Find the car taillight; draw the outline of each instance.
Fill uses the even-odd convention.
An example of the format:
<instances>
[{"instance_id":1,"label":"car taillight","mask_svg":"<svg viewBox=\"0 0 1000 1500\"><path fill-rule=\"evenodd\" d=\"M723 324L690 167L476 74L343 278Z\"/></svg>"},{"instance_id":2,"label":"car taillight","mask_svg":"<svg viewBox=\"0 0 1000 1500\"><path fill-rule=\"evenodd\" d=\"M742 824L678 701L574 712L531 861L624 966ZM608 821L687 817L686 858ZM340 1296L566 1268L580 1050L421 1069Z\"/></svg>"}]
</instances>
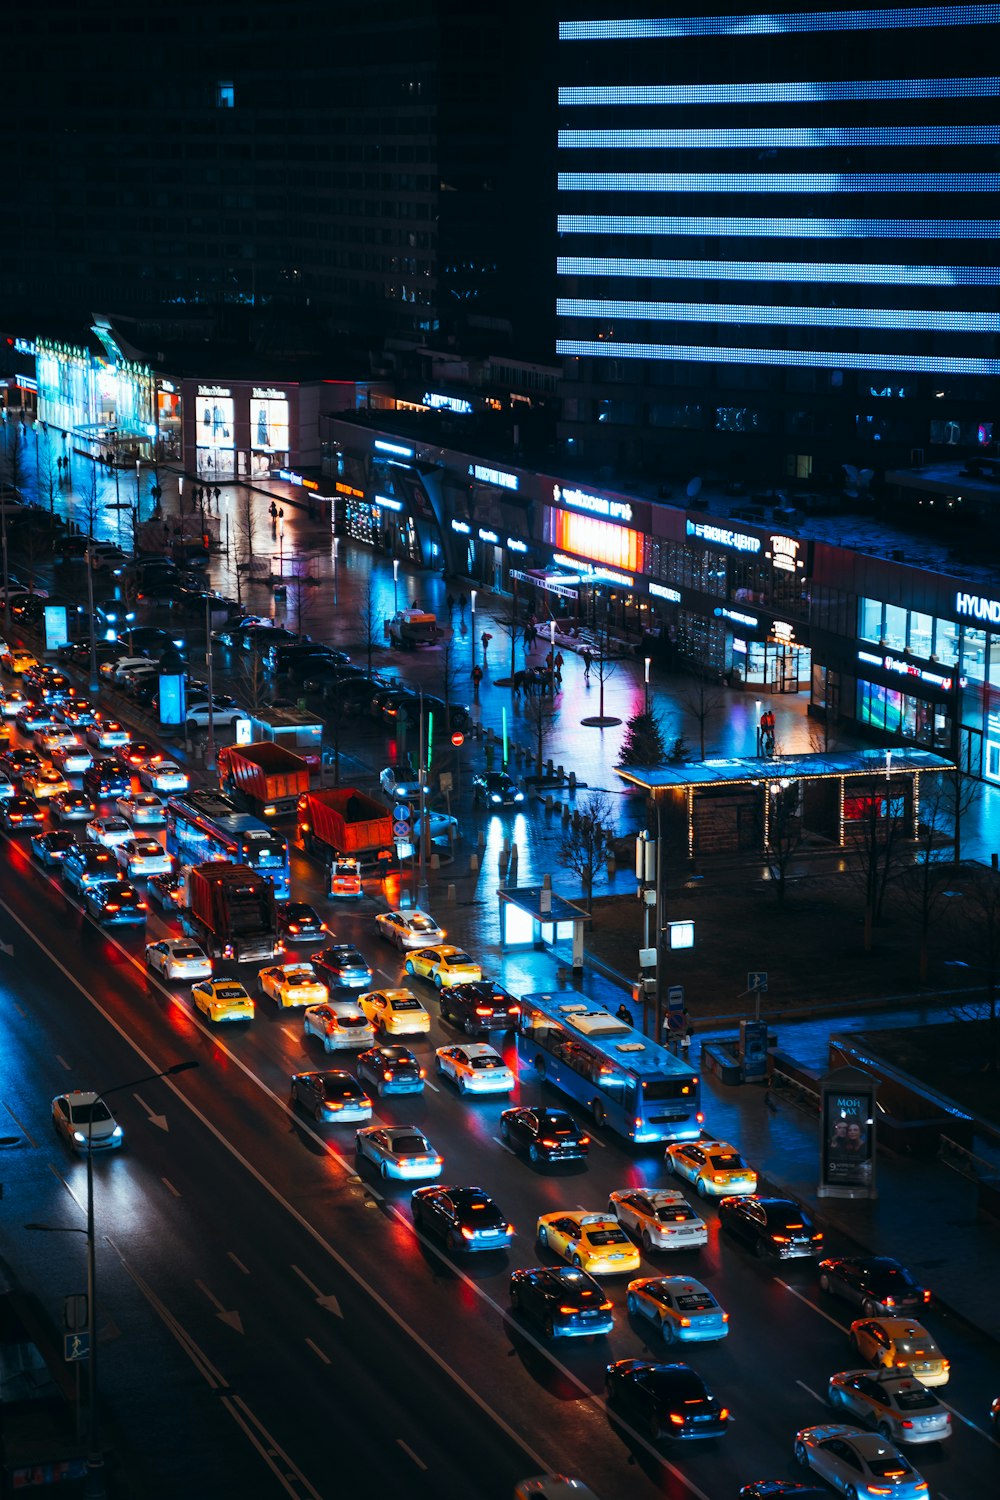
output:
<instances>
[{"instance_id":1,"label":"car taillight","mask_svg":"<svg viewBox=\"0 0 1000 1500\"><path fill-rule=\"evenodd\" d=\"M288 930L293 933L298 933L300 929L298 923L289 923Z\"/></svg>"},{"instance_id":2,"label":"car taillight","mask_svg":"<svg viewBox=\"0 0 1000 1500\"><path fill-rule=\"evenodd\" d=\"M680 1327L691 1327L691 1321L688 1317L683 1317L679 1319Z\"/></svg>"},{"instance_id":3,"label":"car taillight","mask_svg":"<svg viewBox=\"0 0 1000 1500\"><path fill-rule=\"evenodd\" d=\"M789 1237L776 1234L771 1234L772 1241L777 1244L785 1244L789 1243Z\"/></svg>"},{"instance_id":4,"label":"car taillight","mask_svg":"<svg viewBox=\"0 0 1000 1500\"><path fill-rule=\"evenodd\" d=\"M728 1313L722 1312L722 1319L723 1323L728 1323L729 1319Z\"/></svg>"},{"instance_id":5,"label":"car taillight","mask_svg":"<svg viewBox=\"0 0 1000 1500\"><path fill-rule=\"evenodd\" d=\"M676 1413L670 1413L670 1419L671 1423L677 1426L681 1426L684 1425L685 1419L683 1415Z\"/></svg>"},{"instance_id":6,"label":"car taillight","mask_svg":"<svg viewBox=\"0 0 1000 1500\"><path fill-rule=\"evenodd\" d=\"M120 909L118 904L109 902L106 906L106 911L111 912L115 912Z\"/></svg>"},{"instance_id":7,"label":"car taillight","mask_svg":"<svg viewBox=\"0 0 1000 1500\"><path fill-rule=\"evenodd\" d=\"M518 1004L513 1004L508 1006L508 1013L511 1015L520 1015L520 1008Z\"/></svg>"},{"instance_id":8,"label":"car taillight","mask_svg":"<svg viewBox=\"0 0 1000 1500\"><path fill-rule=\"evenodd\" d=\"M613 1303L609 1301L605 1301L600 1304L601 1310L606 1311L611 1311L613 1307Z\"/></svg>"},{"instance_id":9,"label":"car taillight","mask_svg":"<svg viewBox=\"0 0 1000 1500\"><path fill-rule=\"evenodd\" d=\"M539 1143L542 1146L548 1148L555 1148L557 1144L557 1141L547 1138L542 1138Z\"/></svg>"},{"instance_id":10,"label":"car taillight","mask_svg":"<svg viewBox=\"0 0 1000 1500\"><path fill-rule=\"evenodd\" d=\"M505 1232L509 1235L513 1236L515 1233L515 1226L509 1222L505 1227Z\"/></svg>"},{"instance_id":11,"label":"car taillight","mask_svg":"<svg viewBox=\"0 0 1000 1500\"><path fill-rule=\"evenodd\" d=\"M474 1231L470 1228L464 1226L461 1230L462 1238L470 1239L473 1237Z\"/></svg>"},{"instance_id":12,"label":"car taillight","mask_svg":"<svg viewBox=\"0 0 1000 1500\"><path fill-rule=\"evenodd\" d=\"M487 1017L492 1016L494 1012L492 1007L476 1007L475 1014L478 1016Z\"/></svg>"},{"instance_id":13,"label":"car taillight","mask_svg":"<svg viewBox=\"0 0 1000 1500\"><path fill-rule=\"evenodd\" d=\"M924 1290L923 1293L922 1299L925 1304L930 1302L931 1298L931 1294L929 1290Z\"/></svg>"},{"instance_id":14,"label":"car taillight","mask_svg":"<svg viewBox=\"0 0 1000 1500\"><path fill-rule=\"evenodd\" d=\"M147 910L147 904L144 900L140 900L136 902L136 908L139 910Z\"/></svg>"},{"instance_id":15,"label":"car taillight","mask_svg":"<svg viewBox=\"0 0 1000 1500\"><path fill-rule=\"evenodd\" d=\"M590 1145L590 1137L587 1135L581 1135L579 1138L579 1143L581 1146Z\"/></svg>"},{"instance_id":16,"label":"car taillight","mask_svg":"<svg viewBox=\"0 0 1000 1500\"><path fill-rule=\"evenodd\" d=\"M696 1122L700 1125L704 1123L704 1113L699 1111L696 1115Z\"/></svg>"},{"instance_id":17,"label":"car taillight","mask_svg":"<svg viewBox=\"0 0 1000 1500\"><path fill-rule=\"evenodd\" d=\"M728 1420L730 1416L730 1413L728 1408L723 1407L719 1412L719 1416L720 1420Z\"/></svg>"},{"instance_id":18,"label":"car taillight","mask_svg":"<svg viewBox=\"0 0 1000 1500\"><path fill-rule=\"evenodd\" d=\"M567 1315L571 1315L578 1311L578 1308L568 1305L561 1305L558 1310L562 1314Z\"/></svg>"},{"instance_id":19,"label":"car taillight","mask_svg":"<svg viewBox=\"0 0 1000 1500\"><path fill-rule=\"evenodd\" d=\"M904 1428L912 1428L914 1424L913 1424L912 1420L907 1419L903 1419L900 1425Z\"/></svg>"},{"instance_id":20,"label":"car taillight","mask_svg":"<svg viewBox=\"0 0 1000 1500\"><path fill-rule=\"evenodd\" d=\"M419 1075L421 1079L426 1078L426 1072L422 1067L419 1071Z\"/></svg>"},{"instance_id":21,"label":"car taillight","mask_svg":"<svg viewBox=\"0 0 1000 1500\"><path fill-rule=\"evenodd\" d=\"M883 1299L885 1307L891 1307L895 1306L895 1299L891 1297L887 1297Z\"/></svg>"}]
</instances>

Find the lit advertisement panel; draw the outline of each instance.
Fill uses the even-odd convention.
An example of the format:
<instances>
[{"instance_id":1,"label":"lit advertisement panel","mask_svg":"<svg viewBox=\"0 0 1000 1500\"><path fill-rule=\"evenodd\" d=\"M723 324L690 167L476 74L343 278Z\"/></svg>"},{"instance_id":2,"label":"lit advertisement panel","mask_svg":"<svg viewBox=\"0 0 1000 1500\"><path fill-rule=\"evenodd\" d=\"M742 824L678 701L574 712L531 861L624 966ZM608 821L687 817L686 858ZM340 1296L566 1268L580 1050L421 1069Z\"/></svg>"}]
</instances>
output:
<instances>
[{"instance_id":1,"label":"lit advertisement panel","mask_svg":"<svg viewBox=\"0 0 1000 1500\"><path fill-rule=\"evenodd\" d=\"M234 445L234 403L230 395L214 394L207 395L199 394L196 399L197 442L199 448L218 449L232 449Z\"/></svg>"},{"instance_id":2,"label":"lit advertisement panel","mask_svg":"<svg viewBox=\"0 0 1000 1500\"><path fill-rule=\"evenodd\" d=\"M268 388L254 389L249 409L249 421L252 450L260 452L286 454L289 450L289 401L282 392Z\"/></svg>"},{"instance_id":3,"label":"lit advertisement panel","mask_svg":"<svg viewBox=\"0 0 1000 1500\"><path fill-rule=\"evenodd\" d=\"M604 564L631 574L641 573L643 564L643 535L634 530L588 516L550 508L546 518L547 542L559 550L596 563Z\"/></svg>"}]
</instances>

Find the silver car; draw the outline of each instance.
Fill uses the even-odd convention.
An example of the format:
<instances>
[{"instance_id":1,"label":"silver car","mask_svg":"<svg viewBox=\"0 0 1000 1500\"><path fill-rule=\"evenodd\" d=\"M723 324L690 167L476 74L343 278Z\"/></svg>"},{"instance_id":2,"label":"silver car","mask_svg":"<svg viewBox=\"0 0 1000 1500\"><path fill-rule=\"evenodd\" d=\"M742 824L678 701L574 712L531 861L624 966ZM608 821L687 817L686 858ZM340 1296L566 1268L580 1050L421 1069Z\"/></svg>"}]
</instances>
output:
<instances>
[{"instance_id":1,"label":"silver car","mask_svg":"<svg viewBox=\"0 0 1000 1500\"><path fill-rule=\"evenodd\" d=\"M861 1495L877 1494L890 1496L894 1500L927 1500L928 1484L894 1445L877 1434L862 1431L843 1424L831 1423L800 1430L796 1435L794 1450L796 1459L802 1467L813 1470L835 1488L854 1500Z\"/></svg>"},{"instance_id":2,"label":"silver car","mask_svg":"<svg viewBox=\"0 0 1000 1500\"><path fill-rule=\"evenodd\" d=\"M54 1128L72 1149L80 1153L120 1148L124 1140L124 1133L104 1101L95 1092L75 1090L56 1097L52 1102L52 1116Z\"/></svg>"},{"instance_id":3,"label":"silver car","mask_svg":"<svg viewBox=\"0 0 1000 1500\"><path fill-rule=\"evenodd\" d=\"M913 1444L941 1441L951 1436L951 1414L935 1394L920 1382L908 1367L847 1371L831 1375L828 1388L828 1398L832 1406L873 1428L884 1437L898 1443Z\"/></svg>"},{"instance_id":4,"label":"silver car","mask_svg":"<svg viewBox=\"0 0 1000 1500\"><path fill-rule=\"evenodd\" d=\"M668 1189L617 1190L609 1195L609 1210L625 1228L640 1240L644 1250L680 1250L698 1247L707 1243L708 1233L706 1224L695 1212L681 1192Z\"/></svg>"},{"instance_id":5,"label":"silver car","mask_svg":"<svg viewBox=\"0 0 1000 1500\"><path fill-rule=\"evenodd\" d=\"M382 1177L413 1181L429 1180L440 1176L444 1159L438 1155L417 1126L372 1126L356 1132L356 1148L358 1155L371 1161L378 1169Z\"/></svg>"}]
</instances>

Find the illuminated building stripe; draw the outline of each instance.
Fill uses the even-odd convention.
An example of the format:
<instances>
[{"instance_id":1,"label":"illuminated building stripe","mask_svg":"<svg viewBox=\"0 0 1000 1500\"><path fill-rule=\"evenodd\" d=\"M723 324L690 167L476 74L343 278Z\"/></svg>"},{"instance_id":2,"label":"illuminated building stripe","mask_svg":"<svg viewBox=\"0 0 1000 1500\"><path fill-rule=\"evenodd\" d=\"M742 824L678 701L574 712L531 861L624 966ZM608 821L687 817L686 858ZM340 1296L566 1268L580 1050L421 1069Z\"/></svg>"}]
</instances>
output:
<instances>
[{"instance_id":1,"label":"illuminated building stripe","mask_svg":"<svg viewBox=\"0 0 1000 1500\"><path fill-rule=\"evenodd\" d=\"M560 339L557 343L557 353L564 355L683 361L695 363L729 363L902 372L996 376L1000 373L1000 359L963 358L940 355L929 356L763 348L749 347L695 346L624 343L615 341Z\"/></svg>"},{"instance_id":2,"label":"illuminated building stripe","mask_svg":"<svg viewBox=\"0 0 1000 1500\"><path fill-rule=\"evenodd\" d=\"M1000 185L1000 173L991 173L697 173L560 172L558 176L558 189L564 191L693 193L789 193L858 194L889 193L995 193Z\"/></svg>"},{"instance_id":3,"label":"illuminated building stripe","mask_svg":"<svg viewBox=\"0 0 1000 1500\"><path fill-rule=\"evenodd\" d=\"M863 234L866 238L995 239L1000 235L1000 220L978 219L834 219L749 217L610 215L567 214L558 216L558 232L612 235L671 235L803 238L856 238Z\"/></svg>"},{"instance_id":4,"label":"illuminated building stripe","mask_svg":"<svg viewBox=\"0 0 1000 1500\"><path fill-rule=\"evenodd\" d=\"M1000 17L1000 7L992 5L967 5L793 13L704 16L677 18L587 20L559 22L559 39L567 41L648 39L737 35L744 36L778 35L830 31L877 31L993 25Z\"/></svg>"},{"instance_id":5,"label":"illuminated building stripe","mask_svg":"<svg viewBox=\"0 0 1000 1500\"><path fill-rule=\"evenodd\" d=\"M993 145L1000 141L1000 125L899 126L832 128L795 128L787 127L712 129L567 129L558 132L558 147L565 149L761 149L826 149L864 147L887 147Z\"/></svg>"},{"instance_id":6,"label":"illuminated building stripe","mask_svg":"<svg viewBox=\"0 0 1000 1500\"><path fill-rule=\"evenodd\" d=\"M976 311L968 312L940 310L822 307L741 304L648 302L611 299L567 299L557 301L557 314L561 316L658 321L738 323L808 327L886 328L981 334L1000 332L1000 315Z\"/></svg>"},{"instance_id":7,"label":"illuminated building stripe","mask_svg":"<svg viewBox=\"0 0 1000 1500\"><path fill-rule=\"evenodd\" d=\"M697 84L566 86L559 89L558 96L560 105L581 106L703 105L742 103L787 103L820 101L978 97L993 98L1000 94L1000 77L966 77L956 78L843 80L827 82L797 81Z\"/></svg>"},{"instance_id":8,"label":"illuminated building stripe","mask_svg":"<svg viewBox=\"0 0 1000 1500\"><path fill-rule=\"evenodd\" d=\"M833 262L721 261L594 257L560 257L557 262L558 275L584 277L668 279L702 279L781 282L833 282L882 285L893 284L951 286L955 284L992 286L1000 282L1000 268L993 266L856 264L841 264Z\"/></svg>"}]
</instances>

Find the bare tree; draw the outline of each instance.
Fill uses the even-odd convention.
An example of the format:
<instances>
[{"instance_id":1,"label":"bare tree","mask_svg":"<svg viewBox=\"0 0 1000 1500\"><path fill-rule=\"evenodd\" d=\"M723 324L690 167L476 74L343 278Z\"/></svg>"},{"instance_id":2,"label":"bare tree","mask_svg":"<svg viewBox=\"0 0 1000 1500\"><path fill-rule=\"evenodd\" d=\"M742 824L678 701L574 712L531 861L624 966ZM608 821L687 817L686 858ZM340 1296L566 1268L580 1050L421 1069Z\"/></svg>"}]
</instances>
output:
<instances>
[{"instance_id":1,"label":"bare tree","mask_svg":"<svg viewBox=\"0 0 1000 1500\"><path fill-rule=\"evenodd\" d=\"M240 653L232 674L238 695L252 713L256 713L268 703L269 685L260 647L256 643L249 653Z\"/></svg>"},{"instance_id":2,"label":"bare tree","mask_svg":"<svg viewBox=\"0 0 1000 1500\"><path fill-rule=\"evenodd\" d=\"M921 984L926 984L928 976L930 932L948 901L946 891L954 879L954 869L949 858L942 857L951 853L956 801L963 794L955 782L958 773L943 773L921 778L920 817L913 868L905 872L899 882L902 895L916 916L919 935L919 976Z\"/></svg>"},{"instance_id":3,"label":"bare tree","mask_svg":"<svg viewBox=\"0 0 1000 1500\"><path fill-rule=\"evenodd\" d=\"M307 624L315 609L317 581L311 573L297 574L294 579L289 581L287 587L291 595L288 617L295 635L301 639L304 633L303 625Z\"/></svg>"},{"instance_id":4,"label":"bare tree","mask_svg":"<svg viewBox=\"0 0 1000 1500\"><path fill-rule=\"evenodd\" d=\"M768 806L768 820L765 852L772 881L776 887L778 904L783 905L786 897L788 872L792 859L802 844L801 798L801 782L782 780L767 786Z\"/></svg>"},{"instance_id":5,"label":"bare tree","mask_svg":"<svg viewBox=\"0 0 1000 1500\"><path fill-rule=\"evenodd\" d=\"M847 864L862 892L864 913L864 951L870 953L873 943L873 927L882 915L886 894L892 879L899 869L905 846L904 794L902 782L893 788L890 776L874 773L859 784L852 783L851 799L860 806L861 817L853 822L854 835L847 848Z\"/></svg>"},{"instance_id":6,"label":"bare tree","mask_svg":"<svg viewBox=\"0 0 1000 1500\"><path fill-rule=\"evenodd\" d=\"M599 707L598 716L601 721L606 720L605 707L605 682L617 671L617 660L613 657L606 602L597 628L595 641L596 649L592 662L592 671L596 672L599 688ZM620 722L616 717L611 722Z\"/></svg>"},{"instance_id":7,"label":"bare tree","mask_svg":"<svg viewBox=\"0 0 1000 1500\"><path fill-rule=\"evenodd\" d=\"M25 470L26 434L22 421L11 421L9 417L4 426L4 478L6 483L20 493L24 488Z\"/></svg>"},{"instance_id":8,"label":"bare tree","mask_svg":"<svg viewBox=\"0 0 1000 1500\"><path fill-rule=\"evenodd\" d=\"M40 451L36 479L36 495L39 503L47 502L50 520L54 516L55 500L59 492L60 471L52 445L52 434L46 431L43 447Z\"/></svg>"},{"instance_id":9,"label":"bare tree","mask_svg":"<svg viewBox=\"0 0 1000 1500\"><path fill-rule=\"evenodd\" d=\"M964 912L972 948L984 973L988 1008L988 1052L985 1069L991 1074L996 1075L1000 1061L1000 1021L997 992L1000 979L1000 871L980 865L964 883Z\"/></svg>"},{"instance_id":10,"label":"bare tree","mask_svg":"<svg viewBox=\"0 0 1000 1500\"><path fill-rule=\"evenodd\" d=\"M706 729L708 720L722 708L724 701L722 692L702 673L686 685L679 695L679 701L684 711L692 717L697 724L701 761L706 759Z\"/></svg>"},{"instance_id":11,"label":"bare tree","mask_svg":"<svg viewBox=\"0 0 1000 1500\"><path fill-rule=\"evenodd\" d=\"M356 613L361 632L361 643L366 653L368 673L371 677L374 651L385 645L384 624L384 617L378 603L378 593L373 575L370 571L360 595L360 600Z\"/></svg>"},{"instance_id":12,"label":"bare tree","mask_svg":"<svg viewBox=\"0 0 1000 1500\"><path fill-rule=\"evenodd\" d=\"M255 555L255 544L258 531L258 519L252 491L244 487L240 494L237 506L237 536L245 562L252 563Z\"/></svg>"},{"instance_id":13,"label":"bare tree","mask_svg":"<svg viewBox=\"0 0 1000 1500\"><path fill-rule=\"evenodd\" d=\"M101 509L96 460L92 462L79 492L79 511L88 538L93 539L95 521Z\"/></svg>"},{"instance_id":14,"label":"bare tree","mask_svg":"<svg viewBox=\"0 0 1000 1500\"><path fill-rule=\"evenodd\" d=\"M457 684L458 672L456 666L453 635L449 627L441 648L441 696L445 706L445 733L450 738L452 728L451 721L451 707L453 702L457 701Z\"/></svg>"},{"instance_id":15,"label":"bare tree","mask_svg":"<svg viewBox=\"0 0 1000 1500\"><path fill-rule=\"evenodd\" d=\"M578 817L569 825L560 845L559 854L562 863L575 873L581 881L587 912L592 912L593 885L606 872L608 859L613 851L613 811L610 796L605 792L594 792L588 796L578 810Z\"/></svg>"},{"instance_id":16,"label":"bare tree","mask_svg":"<svg viewBox=\"0 0 1000 1500\"><path fill-rule=\"evenodd\" d=\"M522 710L522 718L525 725L530 731L534 741L535 757L535 774L539 779L542 775L544 744L546 735L551 726L556 715L556 711L553 697L539 693L527 695Z\"/></svg>"}]
</instances>

